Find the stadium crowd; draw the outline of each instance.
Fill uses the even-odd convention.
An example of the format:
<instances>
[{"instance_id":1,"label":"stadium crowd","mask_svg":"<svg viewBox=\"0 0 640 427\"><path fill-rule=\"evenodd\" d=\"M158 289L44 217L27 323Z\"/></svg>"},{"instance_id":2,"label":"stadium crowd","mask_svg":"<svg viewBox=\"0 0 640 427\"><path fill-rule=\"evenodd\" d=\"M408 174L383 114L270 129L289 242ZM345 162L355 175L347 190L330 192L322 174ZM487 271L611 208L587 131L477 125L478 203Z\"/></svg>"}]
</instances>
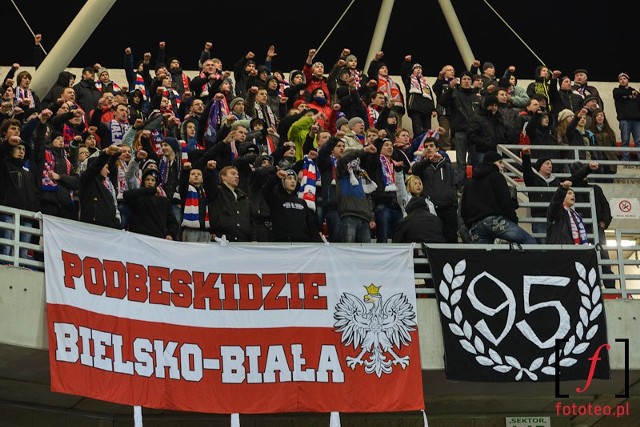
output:
<instances>
[{"instance_id":1,"label":"stadium crowd","mask_svg":"<svg viewBox=\"0 0 640 427\"><path fill-rule=\"evenodd\" d=\"M615 166L598 164L599 160L618 160L618 152L582 151L582 158L571 159L568 151L555 151L545 146L616 146L616 139L604 113L598 89L588 83L588 71L580 68L569 74L541 66L535 70L535 80L525 88L519 85L513 65L499 75L493 63L475 60L466 71L445 64L434 81L429 81L412 55L405 55L400 72L401 84L392 79L382 51L377 53L366 71L359 67L360 60L346 47L331 65L315 61L316 49L301 54L300 68L286 73L277 67L276 48L271 45L262 61L252 52L240 53L229 69L215 54L212 43L207 41L197 61L199 73L191 79L182 69L181 57L167 55L165 42L160 42L155 57L149 52L136 59L131 48L123 49L127 81L113 82L108 69L98 64L85 66L80 77L64 70L46 95L31 91L31 74L15 63L2 81L0 121L0 204L172 240L207 242L223 238L229 241L329 242L468 242L491 243L498 239L521 243L542 243L518 225L517 199L502 174L503 158L496 150L498 144L522 144L523 174L526 185L558 188L555 193L530 193L532 199L549 203L549 209L534 209L531 214L548 220L533 224L535 233L546 233L548 243L586 244L585 213L575 209L576 196L571 186L585 186L588 173L615 173ZM640 100L626 73L620 73L614 97L624 147L640 136ZM597 223L602 236L612 218L605 198L596 191ZM456 151L456 162L451 161L446 150ZM572 174L567 180L558 179L557 173ZM409 117L412 128L401 125ZM628 152L622 152L622 160L630 160ZM576 161L553 164L562 158ZM6 255L12 248L1 246Z\"/></svg>"}]
</instances>

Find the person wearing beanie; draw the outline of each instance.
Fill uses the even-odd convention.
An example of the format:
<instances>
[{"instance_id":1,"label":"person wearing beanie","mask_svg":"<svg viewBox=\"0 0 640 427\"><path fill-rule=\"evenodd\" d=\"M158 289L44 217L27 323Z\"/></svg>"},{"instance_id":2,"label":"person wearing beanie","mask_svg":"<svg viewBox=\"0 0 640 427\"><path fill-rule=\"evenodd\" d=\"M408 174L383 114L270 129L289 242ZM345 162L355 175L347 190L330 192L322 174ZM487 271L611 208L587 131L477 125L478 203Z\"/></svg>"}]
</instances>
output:
<instances>
[{"instance_id":1,"label":"person wearing beanie","mask_svg":"<svg viewBox=\"0 0 640 427\"><path fill-rule=\"evenodd\" d=\"M116 93L122 92L122 89L117 83L110 79L110 75L108 70L103 67L98 70L97 74L98 79L95 83L96 87L99 91L103 93L107 92Z\"/></svg>"},{"instance_id":2,"label":"person wearing beanie","mask_svg":"<svg viewBox=\"0 0 640 427\"><path fill-rule=\"evenodd\" d=\"M365 95L365 91L369 90L374 87L375 81L370 81L369 77L361 70L357 68L358 60L356 56L350 53L349 49L344 49L341 54L341 58L344 58L345 67L349 72L352 87L362 95ZM340 60L338 63L343 64Z\"/></svg>"},{"instance_id":3,"label":"person wearing beanie","mask_svg":"<svg viewBox=\"0 0 640 427\"><path fill-rule=\"evenodd\" d=\"M483 87L482 94L494 94L496 89L498 88L498 81L496 75L496 70L494 64L490 62L484 62L481 69L482 73L481 78L483 82Z\"/></svg>"},{"instance_id":4,"label":"person wearing beanie","mask_svg":"<svg viewBox=\"0 0 640 427\"><path fill-rule=\"evenodd\" d=\"M128 231L169 240L176 240L178 232L178 224L173 212L170 202L158 186L160 182L160 174L156 169L146 168L141 176L142 184L141 188L127 190L123 194L123 198L131 212L131 217Z\"/></svg>"},{"instance_id":5,"label":"person wearing beanie","mask_svg":"<svg viewBox=\"0 0 640 427\"><path fill-rule=\"evenodd\" d=\"M467 140L467 130L469 126L469 120L473 115L471 112L480 110L481 95L472 86L472 77L470 73L466 71L461 74L459 81L452 79L449 85L449 90L443 92L442 96L438 98L438 103L447 110L450 114L451 131L455 145L457 164L457 183L458 191L461 191L466 181L466 170L467 164L477 165L477 155L475 147Z\"/></svg>"},{"instance_id":6,"label":"person wearing beanie","mask_svg":"<svg viewBox=\"0 0 640 427\"><path fill-rule=\"evenodd\" d=\"M211 241L211 226L209 214L209 206L210 202L209 197L215 193L214 182L215 184L214 172L216 165L215 160L209 160L205 161L201 157L193 163L186 162L181 172L179 189L182 205L182 220L180 225L181 241L206 243Z\"/></svg>"},{"instance_id":7,"label":"person wearing beanie","mask_svg":"<svg viewBox=\"0 0 640 427\"><path fill-rule=\"evenodd\" d=\"M531 154L531 150L528 146L521 150L522 156L522 169L524 182L527 187L542 187L555 188L561 184L561 180L553 174L553 164L552 159L543 155L538 157L532 168ZM547 218L547 208L553 196L552 192L528 191L529 202L540 203L540 206L531 208L531 216L535 218ZM536 238L539 243L545 243L545 239L547 230L547 221L543 222L533 222L531 226ZM578 182L585 178L588 172L587 168L576 170L568 180L572 182Z\"/></svg>"},{"instance_id":8,"label":"person wearing beanie","mask_svg":"<svg viewBox=\"0 0 640 427\"><path fill-rule=\"evenodd\" d=\"M116 161L121 152L120 146L112 145L100 151L100 155L88 159L87 168L80 178L80 221L88 223L117 229L121 229L121 216L118 209L117 196L118 190Z\"/></svg>"},{"instance_id":9,"label":"person wearing beanie","mask_svg":"<svg viewBox=\"0 0 640 427\"><path fill-rule=\"evenodd\" d=\"M613 95L617 117L619 124L622 146L623 149L628 148L632 135L634 141L640 141L640 97L638 91L629 85L629 75L623 72L618 75L619 86L613 89ZM623 151L621 160L625 161L629 161L631 157L629 151Z\"/></svg>"},{"instance_id":10,"label":"person wearing beanie","mask_svg":"<svg viewBox=\"0 0 640 427\"><path fill-rule=\"evenodd\" d=\"M51 129L48 121L53 113L49 110L42 110L33 137L33 151L30 162L30 169L38 189L40 207L43 213L59 217L78 220L77 208L73 199L73 192L78 190L80 183L65 149L63 135L59 132L53 132L48 135Z\"/></svg>"},{"instance_id":11,"label":"person wearing beanie","mask_svg":"<svg viewBox=\"0 0 640 427\"><path fill-rule=\"evenodd\" d=\"M176 220L180 221L180 197L178 191L179 178L183 160L183 152L182 148L183 142L186 149L186 142L178 140L172 137L166 137L161 144L162 156L158 156L151 144L151 139L150 134L143 133L140 139L143 149L147 154L149 159L154 160L158 166L160 177L159 187L165 192L167 198L171 201L173 210Z\"/></svg>"},{"instance_id":12,"label":"person wearing beanie","mask_svg":"<svg viewBox=\"0 0 640 427\"><path fill-rule=\"evenodd\" d=\"M10 135L0 143L0 192L0 200L3 206L35 212L40 210L34 178L30 171L24 167L25 163L30 157L30 151L29 144L22 140L19 135L19 128L9 131ZM12 230L0 228L0 238L12 240L14 235ZM0 255L13 255L13 247L8 245L0 245ZM22 215L19 225L37 228L37 226ZM14 219L12 215L6 214L0 214L0 222L13 223ZM31 242L32 238L31 234L20 233L19 238L21 242ZM19 258L29 258L27 248L19 248ZM8 119L4 122L11 122L12 126L16 126L14 119ZM3 123L3 137L7 134Z\"/></svg>"},{"instance_id":13,"label":"person wearing beanie","mask_svg":"<svg viewBox=\"0 0 640 427\"><path fill-rule=\"evenodd\" d=\"M316 54L316 49L310 49L304 65L302 71L304 75L305 85L305 90L307 94L310 94L318 87L322 88L325 93L327 99L330 99L331 92L330 92L328 84L328 79L324 74L325 70L324 63L317 61L313 61Z\"/></svg>"},{"instance_id":14,"label":"person wearing beanie","mask_svg":"<svg viewBox=\"0 0 640 427\"><path fill-rule=\"evenodd\" d=\"M365 127L364 120L359 117L352 117L348 122L348 129L343 138L343 140L345 143L345 151L361 149L365 143Z\"/></svg>"},{"instance_id":15,"label":"person wearing beanie","mask_svg":"<svg viewBox=\"0 0 640 427\"><path fill-rule=\"evenodd\" d=\"M477 159L480 164L483 160L485 153L496 150L497 145L502 144L515 144L515 130L511 128L506 124L501 112L498 107L499 102L496 95L490 94L485 97L483 107L477 114L473 115L469 122L469 126L467 130L467 139L469 143L474 146L477 154Z\"/></svg>"},{"instance_id":16,"label":"person wearing beanie","mask_svg":"<svg viewBox=\"0 0 640 427\"><path fill-rule=\"evenodd\" d=\"M338 131L343 130L342 127L343 126L348 126L349 122L349 120L346 116L342 115L336 121L336 127Z\"/></svg>"},{"instance_id":17,"label":"person wearing beanie","mask_svg":"<svg viewBox=\"0 0 640 427\"><path fill-rule=\"evenodd\" d=\"M300 70L292 70L289 74L289 86L285 88L283 92L283 96L287 98L287 109L290 110L294 108L294 103L299 100L304 100L306 83L304 73Z\"/></svg>"},{"instance_id":18,"label":"person wearing beanie","mask_svg":"<svg viewBox=\"0 0 640 427\"><path fill-rule=\"evenodd\" d=\"M497 239L523 244L533 244L537 243L533 237L518 225L518 219L516 211L518 207L517 199L512 196L506 181L502 174L503 166L503 157L495 151L490 151L485 153L483 161L474 169L472 177L465 185L461 200L461 216L472 237L474 243L491 244Z\"/></svg>"},{"instance_id":19,"label":"person wearing beanie","mask_svg":"<svg viewBox=\"0 0 640 427\"><path fill-rule=\"evenodd\" d=\"M412 55L406 55L401 68L401 76L405 89L407 114L411 120L412 124L412 130L414 137L425 130L431 128L431 119L437 115L434 93L426 78L423 74L423 70L421 65L416 63L412 63L413 59Z\"/></svg>"},{"instance_id":20,"label":"person wearing beanie","mask_svg":"<svg viewBox=\"0 0 640 427\"><path fill-rule=\"evenodd\" d=\"M298 197L298 175L293 169L279 170L269 178L263 188L263 196L269 207L273 227L271 235L272 241L279 242L321 242L316 224L315 213L308 207L306 202Z\"/></svg>"},{"instance_id":21,"label":"person wearing beanie","mask_svg":"<svg viewBox=\"0 0 640 427\"><path fill-rule=\"evenodd\" d=\"M557 80L552 78L550 89L550 102L553 107L552 112L554 116L563 110L567 109L575 113L580 109L583 103L583 97L572 89L572 77L565 75L559 77Z\"/></svg>"},{"instance_id":22,"label":"person wearing beanie","mask_svg":"<svg viewBox=\"0 0 640 427\"><path fill-rule=\"evenodd\" d=\"M575 114L572 110L568 109L562 109L558 114L558 123L562 123L568 119L573 119L573 118Z\"/></svg>"}]
</instances>

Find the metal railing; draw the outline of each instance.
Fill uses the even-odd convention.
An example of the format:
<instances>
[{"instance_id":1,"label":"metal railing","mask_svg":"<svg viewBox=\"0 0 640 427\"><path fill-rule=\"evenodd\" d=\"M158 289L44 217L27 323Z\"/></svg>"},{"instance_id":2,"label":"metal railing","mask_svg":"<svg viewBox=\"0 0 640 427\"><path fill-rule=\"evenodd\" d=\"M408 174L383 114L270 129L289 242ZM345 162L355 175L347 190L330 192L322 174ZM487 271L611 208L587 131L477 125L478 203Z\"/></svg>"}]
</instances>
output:
<instances>
[{"instance_id":1,"label":"metal railing","mask_svg":"<svg viewBox=\"0 0 640 427\"><path fill-rule=\"evenodd\" d=\"M0 213L5 220L0 222L0 264L9 264L18 267L24 267L39 270L44 270L44 262L37 259L42 259L43 248L41 239L42 233L41 215L38 213L8 207L4 206L0 206ZM34 224L38 224L38 227L33 227Z\"/></svg>"},{"instance_id":2,"label":"metal railing","mask_svg":"<svg viewBox=\"0 0 640 427\"><path fill-rule=\"evenodd\" d=\"M0 255L0 262L18 267L23 267L44 271L44 262L32 259L20 257L20 249L31 251L31 256L43 253L41 218L41 214L7 207L0 205L0 214L9 215L13 218L13 222L0 222L0 230L8 230L12 232L12 238L0 238L0 247L10 247L12 255ZM627 286L629 281L633 280L640 281L640 246L636 237L640 234L640 229L621 230L617 229L615 233L616 245L602 245L602 248L614 253L615 257L609 260L603 260L598 254L598 261L600 269L605 265L616 268L616 272L609 274L600 274L602 280L616 280L619 284L618 289L603 289L603 294L615 294L627 299L631 295L640 295L640 287L631 289ZM416 282L416 292L419 297L429 297L435 295L428 260L421 246L417 245L414 258L414 275ZM501 250L512 250L514 246L507 244L474 244L461 243L457 244L429 244L428 247L466 250L470 249ZM571 249L591 249L586 246L537 244L539 245L520 245L523 250L537 250L560 251ZM20 241L19 236L21 232L24 236L34 236L40 242L37 244ZM39 223L39 228L19 225L24 219ZM633 236L634 245L626 246L621 245L622 238ZM598 242L598 233L588 235L597 246ZM380 245L376 243L358 245L375 247ZM537 218L526 218L522 220L532 220ZM522 191L531 190L523 187ZM593 213L593 203L584 206L591 205Z\"/></svg>"},{"instance_id":3,"label":"metal railing","mask_svg":"<svg viewBox=\"0 0 640 427\"><path fill-rule=\"evenodd\" d=\"M580 159L580 153L592 152L597 153L616 152L614 153L624 152L635 153L640 160L640 147L629 147L625 148L617 147L583 146L547 145L527 145L531 149L532 165L536 161L536 152L544 151L547 152L564 152L568 153L567 158L552 158L553 163L559 165L570 165L577 161L587 163L586 159ZM619 179L640 180L640 161L606 160L595 159L600 165L621 166L626 168L624 174L595 173L588 176L588 180L598 179ZM513 164L521 165L523 163L518 153L526 146L520 145L506 144L497 146L497 151L501 153L505 158L505 168L509 173L522 178L522 173L518 168L513 166ZM554 174L560 178L571 176L569 173L562 172ZM633 168L638 168L638 172L634 173L628 173Z\"/></svg>"}]
</instances>

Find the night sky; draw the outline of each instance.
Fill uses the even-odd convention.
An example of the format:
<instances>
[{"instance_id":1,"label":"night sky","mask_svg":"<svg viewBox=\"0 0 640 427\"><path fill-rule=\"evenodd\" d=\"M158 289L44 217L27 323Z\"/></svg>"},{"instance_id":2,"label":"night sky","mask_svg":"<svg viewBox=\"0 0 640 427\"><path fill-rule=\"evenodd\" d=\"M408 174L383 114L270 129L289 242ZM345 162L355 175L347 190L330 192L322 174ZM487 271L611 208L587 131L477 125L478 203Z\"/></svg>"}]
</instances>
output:
<instances>
[{"instance_id":1,"label":"night sky","mask_svg":"<svg viewBox=\"0 0 640 427\"><path fill-rule=\"evenodd\" d=\"M159 40L166 41L167 57L177 56L186 70L196 69L198 57L205 41L213 41L213 54L223 60L224 67L230 70L235 62L248 51L253 51L260 65L270 44L275 44L277 53L273 67L287 72L303 65L308 49L319 45L349 4L348 0L316 2L283 0L279 2L229 1L183 2L131 1L119 0L113 7L69 66L80 67L98 62L109 68L122 68L124 47L131 46L136 59L148 50L155 56ZM506 0L490 0L491 4L542 60L551 68L570 73L577 68L587 68L591 81L615 81L620 70L631 74L631 81L637 80L634 53L631 49L635 24L622 24L619 2L598 2L597 9L592 2L576 1L537 2ZM436 75L445 63L451 63L459 73L464 66L437 1L396 0L383 49L391 74L398 74L404 55L409 54L422 64L426 75ZM454 0L453 4L476 58L494 63L500 75L508 65L515 65L518 77L530 80L539 62L482 0ZM343 47L350 48L363 67L381 1L356 0L317 56L330 69ZM66 0L62 2L35 2L27 0L14 0L35 32L44 34L43 45L49 51L85 2L81 0ZM11 39L0 50L0 64L8 65L14 62L33 66L33 38L10 1L2 3L4 29L10 28Z\"/></svg>"}]
</instances>

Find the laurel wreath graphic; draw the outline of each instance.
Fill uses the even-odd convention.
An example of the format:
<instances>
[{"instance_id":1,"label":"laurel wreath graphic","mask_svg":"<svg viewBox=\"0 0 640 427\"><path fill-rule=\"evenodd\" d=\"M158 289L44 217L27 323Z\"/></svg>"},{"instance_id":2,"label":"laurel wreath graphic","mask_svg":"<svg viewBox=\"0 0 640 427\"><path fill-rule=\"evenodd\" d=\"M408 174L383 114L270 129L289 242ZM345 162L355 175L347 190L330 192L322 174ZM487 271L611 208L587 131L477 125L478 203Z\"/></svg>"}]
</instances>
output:
<instances>
[{"instance_id":1,"label":"laurel wreath graphic","mask_svg":"<svg viewBox=\"0 0 640 427\"><path fill-rule=\"evenodd\" d=\"M440 283L438 289L442 299L439 304L441 313L449 320L448 326L452 333L461 338L459 342L463 349L474 355L477 363L483 366L490 367L497 372L506 373L517 370L515 380L520 381L525 373L533 382L538 380L538 372L551 376L555 375L555 364L556 354L553 350L551 355L538 357L530 363L528 367L519 361L516 357L509 355L502 356L491 346L485 343L481 334L474 333L474 329L468 321L464 320L462 311L458 305L462 296L462 286L465 280L466 260L462 259L453 269L448 262L443 269L443 279ZM577 363L577 359L571 356L584 353L590 344L589 340L594 337L600 327L592 322L601 314L603 308L600 289L596 282L596 271L592 268L588 273L581 263L575 261L575 269L579 276L578 288L581 295L581 306L579 310L580 320L577 324L574 332L559 352L560 357L559 366L564 367L569 367Z\"/></svg>"}]
</instances>

